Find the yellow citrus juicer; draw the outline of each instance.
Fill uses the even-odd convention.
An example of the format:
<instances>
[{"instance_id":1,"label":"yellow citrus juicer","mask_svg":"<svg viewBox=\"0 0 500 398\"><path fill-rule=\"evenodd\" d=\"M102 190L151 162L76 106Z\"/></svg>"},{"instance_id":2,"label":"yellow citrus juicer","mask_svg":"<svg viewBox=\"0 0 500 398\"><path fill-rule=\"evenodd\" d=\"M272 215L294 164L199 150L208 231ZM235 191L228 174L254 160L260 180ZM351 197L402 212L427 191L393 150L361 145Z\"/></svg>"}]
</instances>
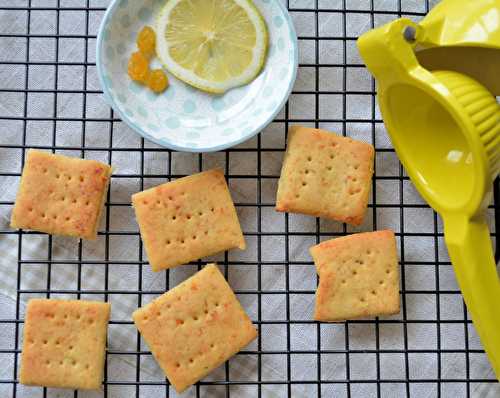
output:
<instances>
[{"instance_id":1,"label":"yellow citrus juicer","mask_svg":"<svg viewBox=\"0 0 500 398\"><path fill-rule=\"evenodd\" d=\"M476 80L456 71L442 70L429 71L420 64L415 52L422 38L429 38L424 24L418 25L408 19L402 18L366 33L358 39L358 45L362 57L368 68L376 78L380 108L386 127L398 155L409 176L420 193L430 205L443 219L445 240L460 288L477 331L497 377L500 378L500 286L485 211L492 198L492 185L500 169L500 107L492 93ZM462 3L462 0L447 0L447 4ZM496 30L500 29L500 20Z\"/></svg>"}]
</instances>

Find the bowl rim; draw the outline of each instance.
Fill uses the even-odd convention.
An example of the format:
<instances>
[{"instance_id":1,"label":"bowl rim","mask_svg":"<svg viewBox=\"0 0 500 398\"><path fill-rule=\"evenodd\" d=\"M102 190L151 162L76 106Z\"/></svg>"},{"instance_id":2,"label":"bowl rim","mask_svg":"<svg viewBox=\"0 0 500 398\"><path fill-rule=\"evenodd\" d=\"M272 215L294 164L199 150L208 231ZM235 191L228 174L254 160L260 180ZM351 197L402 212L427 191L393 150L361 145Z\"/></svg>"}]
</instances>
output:
<instances>
[{"instance_id":1,"label":"bowl rim","mask_svg":"<svg viewBox=\"0 0 500 398\"><path fill-rule=\"evenodd\" d=\"M281 10L289 28L293 54L293 70L285 95L265 121L247 130L249 133L236 139L219 145L199 147L194 147L178 145L167 139L158 139L145 132L139 124L133 122L120 108L116 102L104 78L104 67L102 61L103 42L104 32L117 7L121 0L113 0L106 10L100 25L97 38L96 49L96 67L99 81L103 91L104 99L126 124L142 137L155 143L161 146L172 150L195 153L220 151L237 145L252 138L258 134L273 121L276 116L286 103L291 93L296 80L298 68L298 40L295 28L290 15L286 7L278 0L272 0Z\"/></svg>"}]
</instances>

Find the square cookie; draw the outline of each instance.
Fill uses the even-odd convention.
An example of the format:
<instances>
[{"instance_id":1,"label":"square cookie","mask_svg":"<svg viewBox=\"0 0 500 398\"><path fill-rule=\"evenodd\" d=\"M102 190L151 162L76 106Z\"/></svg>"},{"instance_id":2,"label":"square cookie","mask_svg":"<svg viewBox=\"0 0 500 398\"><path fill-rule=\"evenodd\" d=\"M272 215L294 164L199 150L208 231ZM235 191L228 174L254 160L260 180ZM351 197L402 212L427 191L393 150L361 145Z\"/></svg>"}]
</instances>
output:
<instances>
[{"instance_id":1,"label":"square cookie","mask_svg":"<svg viewBox=\"0 0 500 398\"><path fill-rule=\"evenodd\" d=\"M33 299L28 302L24 326L24 333L20 377L21 384L49 387L79 389L98 389L102 385L108 320L110 315L110 304L101 302L83 301L72 301L49 299Z\"/></svg>"},{"instance_id":2,"label":"square cookie","mask_svg":"<svg viewBox=\"0 0 500 398\"><path fill-rule=\"evenodd\" d=\"M160 366L177 392L181 392L204 377L256 338L257 332L251 321L244 311L232 290L215 264L207 266L193 276L145 306L133 312L133 320Z\"/></svg>"},{"instance_id":3,"label":"square cookie","mask_svg":"<svg viewBox=\"0 0 500 398\"><path fill-rule=\"evenodd\" d=\"M87 239L96 239L100 216L105 201L111 173L111 167L98 161L67 157L36 150L29 150L27 156L11 220L11 228L20 228L44 232L51 234L77 237Z\"/></svg>"},{"instance_id":4,"label":"square cookie","mask_svg":"<svg viewBox=\"0 0 500 398\"><path fill-rule=\"evenodd\" d=\"M147 190L133 195L132 202L148 258L153 270L158 271L186 263L230 249L235 248L245 249L245 242L235 208L232 200L222 171L216 169L185 177Z\"/></svg>"},{"instance_id":5,"label":"square cookie","mask_svg":"<svg viewBox=\"0 0 500 398\"><path fill-rule=\"evenodd\" d=\"M322 130L297 126L292 126L289 132L287 147L278 187L276 206L276 211L299 213L336 220L354 225L358 225L362 223L367 207L373 172L374 150L372 145L357 141Z\"/></svg>"},{"instance_id":6,"label":"square cookie","mask_svg":"<svg viewBox=\"0 0 500 398\"><path fill-rule=\"evenodd\" d=\"M337 321L363 317L369 317L399 313L400 309L399 286L399 271L395 237L391 230L355 234L323 242L310 249L319 277L319 284L316 294L316 301L314 319L321 321Z\"/></svg>"}]
</instances>

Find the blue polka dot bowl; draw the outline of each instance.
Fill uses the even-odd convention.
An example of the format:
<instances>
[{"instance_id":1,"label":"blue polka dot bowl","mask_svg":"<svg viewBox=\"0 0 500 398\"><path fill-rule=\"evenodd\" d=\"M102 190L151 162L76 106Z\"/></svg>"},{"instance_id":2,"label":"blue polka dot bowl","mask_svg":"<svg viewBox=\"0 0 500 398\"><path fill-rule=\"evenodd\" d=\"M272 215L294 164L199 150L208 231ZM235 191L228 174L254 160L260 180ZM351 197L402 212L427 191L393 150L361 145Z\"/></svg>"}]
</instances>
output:
<instances>
[{"instance_id":1,"label":"blue polka dot bowl","mask_svg":"<svg viewBox=\"0 0 500 398\"><path fill-rule=\"evenodd\" d=\"M97 70L106 100L125 123L144 137L170 149L193 152L204 152L221 150L238 144L256 135L270 123L284 105L292 89L298 65L298 53L297 38L290 16L280 0L254 0L255 5L259 8L267 23L270 39L268 56L263 70L256 79L247 85L230 90L223 95L211 95L189 86L168 73L170 86L164 93L157 95L145 87L135 83L127 76L127 65L130 54L136 50L136 34L146 25L154 26L157 14L167 0L115 0L106 11L97 39ZM153 60L151 68L161 67L158 60Z\"/></svg>"}]
</instances>

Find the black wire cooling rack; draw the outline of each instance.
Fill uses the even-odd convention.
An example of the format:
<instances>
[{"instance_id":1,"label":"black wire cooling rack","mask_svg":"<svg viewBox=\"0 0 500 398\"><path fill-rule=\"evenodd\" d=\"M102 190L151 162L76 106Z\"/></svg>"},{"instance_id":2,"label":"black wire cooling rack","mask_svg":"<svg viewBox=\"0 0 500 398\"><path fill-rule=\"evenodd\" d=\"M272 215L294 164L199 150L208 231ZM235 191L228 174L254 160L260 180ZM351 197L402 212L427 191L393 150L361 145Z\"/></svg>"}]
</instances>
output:
<instances>
[{"instance_id":1,"label":"black wire cooling rack","mask_svg":"<svg viewBox=\"0 0 500 398\"><path fill-rule=\"evenodd\" d=\"M352 55L357 34L352 34L353 16L369 21L367 28L400 16L419 20L430 9L429 1L375 0L284 0L294 20L307 17L312 23L310 33L298 32L301 52L310 51L313 62L301 60L299 74L312 76L307 87L296 87L289 101L270 129L248 143L219 153L229 183L236 180L252 182L256 200L236 201L237 210L252 209L256 214L255 230L245 231L246 239L255 239L255 261L232 261L226 252L220 263L227 275L235 267L248 266L256 272L256 286L251 289L235 289L238 296L256 296L256 310L253 319L260 332L255 348L245 350L238 355L253 356L257 365L252 380L240 380L231 375L231 362L226 363L219 379L199 382L191 392L194 397L209 396L206 387L215 387L210 396L241 396L234 387L248 387L249 396L337 396L357 397L422 396L415 391L426 391L427 396L476 396L481 387L488 389L497 382L492 374L489 378L478 377L472 369L476 356L485 354L482 348L470 344L472 327L458 289L440 286L441 270L451 270L451 263L438 254L444 244L438 216L433 212L430 232L408 231L406 220L430 209L425 204L410 202L406 196L406 188L411 183L399 163L395 175L385 175L375 172L370 209L373 230L380 228L379 214L390 210L400 246L402 311L399 318L351 321L335 324L335 332L342 336L342 346L333 348L324 345L328 325L292 317L294 296L302 295L310 301L315 289L298 290L292 285L295 266L312 266L312 261L299 261L291 257L291 241L298 237L305 237L314 243L326 237L346 235L350 230L345 225L335 231L326 231L318 218L312 231L297 231L291 224L291 215L284 215L284 231L271 233L263 228L263 220L275 204L263 191L268 183L276 184L278 172L264 172L267 155L283 156L286 132L291 123L303 123L318 127L333 125L346 136L355 124L369 126L367 139L376 147L377 160L395 152L392 148L379 144L383 123L377 113L374 81L365 89L350 89L349 74L364 70L364 66ZM183 176L174 169L176 154L139 138L135 146L120 145L121 123L110 108L107 117L89 115L87 103L102 92L88 85L89 76L95 72L95 44L98 25L109 1L75 0L0 0L0 73L21 72L20 84L13 88L0 80L0 95L6 100L12 95L23 97L21 114L12 114L0 107L0 150L3 157L19 154L21 161L18 170L0 170L1 183L18 182L27 149L33 147L57 152L70 151L77 155L102 154L112 166L116 157L129 156L139 158L139 172L123 174L116 170L111 183L127 178L138 180L138 189L143 189L149 180L165 181ZM107 199L104 228L98 234L104 242L104 256L101 260L88 259L83 242L78 243L77 256L73 259L54 258L52 237L48 236L43 260L25 260L23 238L42 233L0 229L0 240L15 236L17 245L18 264L2 263L2 267L16 267L15 316L0 320L0 327L14 327L13 338L0 343L3 362L13 361L12 372L0 380L1 396L51 396L51 390L39 388L25 389L18 383L22 338L23 300L34 295L51 298L61 294L109 299L112 294L135 295L139 306L149 297L160 294L162 290L149 290L143 287L143 275L148 264L144 259L138 232L112 227L111 215L115 209L127 207L130 202L115 200L112 188ZM138 333L128 349L108 349L106 357L108 366L113 357L126 356L135 360L135 376L123 380L110 377L106 365L102 396L155 397L146 389L159 385L166 397L175 395L167 380L147 381L142 376L140 368L141 359L152 354L142 346ZM110 268L117 264L110 257L110 240L125 236L136 237L138 242L138 260L118 261L122 265L136 268L138 288L118 290L109 287ZM34 262L46 267L45 289L27 289L23 287L23 269ZM53 288L54 266L69 263L77 268L76 285L70 288ZM409 242L416 238L429 239L433 259L408 259ZM58 98L67 94L81 97L81 117L65 116L58 108ZM431 288L407 287L407 276L416 265L430 270ZM263 318L265 297L277 296L284 301L284 318L280 320ZM410 296L419 300L431 300L436 305L432 312L418 319L410 317L407 304ZM284 288L268 289L263 287L266 267L282 266L284 275ZM275 236L284 243L284 260L263 260L264 243ZM262 361L268 356L279 356L284 362L283 376L270 379L263 372ZM326 118L321 115L321 102L330 95L342 97L340 117ZM416 377L414 359L425 354L436 361L434 376ZM416 331L429 326L436 337L435 348L420 348L411 342ZM103 272L103 289L85 287L83 267L99 267ZM316 341L308 350L297 350L292 337L297 327L305 327ZM284 328L285 337L282 348L267 346L263 330L272 326ZM295 376L295 362L302 354L312 358L313 376L306 379ZM314 113L308 117L295 116L291 103L302 96L310 98ZM351 117L347 104L354 96L367 100L368 117ZM450 295L461 302L460 319L445 319L441 312ZM371 328L374 336L368 348L353 344L353 332L359 327ZM167 173L147 173L151 155L163 153L168 163ZM343 55L335 63L320 58L320 46L333 42ZM233 172L231 164L237 164L241 156L251 156L257 161L255 170L248 173ZM328 378L324 358L334 355L342 365L342 377ZM63 69L72 67L81 86L63 88L59 84ZM332 36L320 31L320 19L332 17L341 27L341 34ZM84 33L62 33L62 25L76 15L83 19ZM489 210L495 232L500 228L500 206L498 179L495 184L496 202ZM51 42L55 51L49 60L41 60L33 55L41 40ZM446 361L449 356L459 356L464 364L459 376L448 376ZM390 182L395 188L397 201L387 203L380 193L380 182ZM52 113L33 116L30 107L36 107L41 97L53 102ZM48 141L32 145L30 139L42 122L49 130ZM98 125L108 144L94 145L87 142L89 131ZM452 326L460 329L459 340L451 349L443 340L443 334ZM83 47L82 57L62 56L69 41L78 41ZM354 356L373 364L370 375L359 375L355 369ZM401 362L400 374L393 374L384 367L390 355L399 355ZM53 23L48 33L39 33L38 21L43 13L52 15ZM323 89L322 78L334 70L339 84L335 89ZM64 133L76 135L72 145L59 146L57 138L62 126ZM383 342L385 331L389 326L399 332L398 344ZM47 71L45 80L34 84L29 77L37 67ZM132 320L111 318L110 328L132 327ZM204 169L208 154L192 155L198 171ZM22 18L24 30L9 31L9 21ZM1 137L9 129L18 131L17 139L7 143ZM0 206L9 215L14 199L0 201ZM165 273L165 288L172 287L171 271ZM3 57L12 46L20 48L15 56ZM271 133L283 138L269 144L267 139ZM75 390L68 395L89 396ZM204 263L196 262L194 267L201 268ZM265 387L275 387L273 395ZM299 394L297 386L305 387Z\"/></svg>"}]
</instances>

